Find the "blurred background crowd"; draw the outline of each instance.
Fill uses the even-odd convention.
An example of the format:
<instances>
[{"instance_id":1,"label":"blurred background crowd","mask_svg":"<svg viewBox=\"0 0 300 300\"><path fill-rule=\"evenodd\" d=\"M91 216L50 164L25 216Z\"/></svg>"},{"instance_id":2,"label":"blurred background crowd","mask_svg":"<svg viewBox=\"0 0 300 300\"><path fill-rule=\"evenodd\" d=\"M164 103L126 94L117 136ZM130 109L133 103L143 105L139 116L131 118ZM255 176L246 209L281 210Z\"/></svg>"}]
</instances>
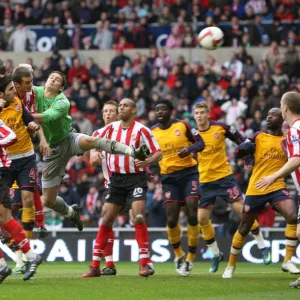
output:
<instances>
[{"instance_id":1,"label":"blurred background crowd","mask_svg":"<svg viewBox=\"0 0 300 300\"><path fill-rule=\"evenodd\" d=\"M12 0L3 2L0 12L0 21L4 26L0 34L0 46L1 50L20 51L20 32L30 33L29 25L58 26L57 38L52 53L41 63L28 54L26 61L34 67L34 85L43 85L51 70L59 70L67 76L68 85L64 92L71 102L70 112L77 130L91 135L94 130L103 127L101 110L105 101L112 100L118 102L125 97L131 97L137 103L137 120L150 127L156 123L155 104L159 99L169 99L174 105L173 117L185 120L195 127L192 108L195 103L206 101L210 108L210 120L218 120L233 126L248 138L256 131L267 129L265 119L269 108L280 106L280 98L284 92L293 90L300 92L299 27L300 8L296 0L252 0L248 1L204 0L161 0L137 1L127 0L95 1L91 0L69 1ZM67 168L67 173L60 188L60 194L68 204L78 203L84 208L82 216L87 226L97 227L101 218L102 195L105 189L101 166L95 168L91 166L87 155L72 158ZM234 47L230 57L221 63L216 62L212 52L205 60L188 62L180 55L174 60L168 54L168 48L197 47L196 31L198 22L204 22L203 26L215 25L228 20L225 36L225 45ZM165 227L165 215L162 200L163 195L157 166L152 166L147 197L147 214L149 227ZM222 199L218 199L213 211L213 221L219 233L224 235L234 231L239 220ZM164 48L156 48L154 40L147 30L149 24L168 25L174 23ZM241 188L245 191L248 180L241 161L234 161L234 146L228 142L228 157ZM86 56L81 49L114 49L115 57L105 65L97 65L93 58ZM285 226L275 221L275 212L266 207L266 212L261 215L260 223L264 226ZM63 220L54 213L48 213L46 223L51 227L71 226L67 220ZM252 46L264 46L261 59L256 62L247 50ZM120 214L115 226L130 227L131 223L126 214ZM95 33L87 37L84 33L84 24L96 24ZM137 50L133 56L127 56L125 49L150 48L147 55ZM9 72L15 67L13 61L9 59L4 62ZM68 35L65 25L76 25L72 36ZM29 49L31 36L27 35L22 46ZM183 209L180 221L182 225L187 225ZM41 175L43 161L38 156L38 166ZM60 50L69 49L68 55L62 55ZM265 25L267 20L271 26Z\"/></svg>"}]
</instances>

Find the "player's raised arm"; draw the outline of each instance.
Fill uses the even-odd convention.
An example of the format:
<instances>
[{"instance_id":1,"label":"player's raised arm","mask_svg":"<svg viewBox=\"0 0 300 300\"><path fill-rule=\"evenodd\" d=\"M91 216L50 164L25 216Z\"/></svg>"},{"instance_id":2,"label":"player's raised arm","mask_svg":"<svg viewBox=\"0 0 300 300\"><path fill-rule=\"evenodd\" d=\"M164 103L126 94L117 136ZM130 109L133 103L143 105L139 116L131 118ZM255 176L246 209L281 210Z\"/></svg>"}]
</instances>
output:
<instances>
[{"instance_id":1,"label":"player's raised arm","mask_svg":"<svg viewBox=\"0 0 300 300\"><path fill-rule=\"evenodd\" d=\"M4 124L2 120L0 120L0 146L5 147L5 148L15 143L17 140L16 134L7 126Z\"/></svg>"},{"instance_id":2,"label":"player's raised arm","mask_svg":"<svg viewBox=\"0 0 300 300\"><path fill-rule=\"evenodd\" d=\"M193 143L192 145L188 147L188 149L189 153L196 152L200 152L205 148L205 144L202 138L196 129L192 128L190 125L185 122L183 122L187 128L186 135L190 142Z\"/></svg>"},{"instance_id":3,"label":"player's raised arm","mask_svg":"<svg viewBox=\"0 0 300 300\"><path fill-rule=\"evenodd\" d=\"M220 123L225 130L226 131L225 136L225 137L230 139L232 141L238 145L239 145L244 142L245 142L245 139L239 131L237 131L232 125L231 127L226 124L222 123Z\"/></svg>"},{"instance_id":4,"label":"player's raised arm","mask_svg":"<svg viewBox=\"0 0 300 300\"><path fill-rule=\"evenodd\" d=\"M256 137L260 132L256 132L251 138L246 140L242 143L241 142L235 150L235 157L236 159L243 158L250 155L250 156L254 154L256 149L255 141Z\"/></svg>"}]
</instances>

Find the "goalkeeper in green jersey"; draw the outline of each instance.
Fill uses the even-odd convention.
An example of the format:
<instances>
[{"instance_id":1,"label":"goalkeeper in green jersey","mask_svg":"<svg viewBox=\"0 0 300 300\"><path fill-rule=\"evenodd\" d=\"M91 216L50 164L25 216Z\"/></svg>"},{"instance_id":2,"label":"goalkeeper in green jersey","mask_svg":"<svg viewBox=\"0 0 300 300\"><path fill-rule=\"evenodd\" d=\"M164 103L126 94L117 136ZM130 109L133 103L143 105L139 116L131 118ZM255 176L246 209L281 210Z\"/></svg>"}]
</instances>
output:
<instances>
[{"instance_id":1,"label":"goalkeeper in green jersey","mask_svg":"<svg viewBox=\"0 0 300 300\"><path fill-rule=\"evenodd\" d=\"M66 96L62 93L66 80L64 75L58 71L53 71L48 77L44 87L33 87L35 94L37 113L32 116L42 124L45 137L51 149L51 154L45 160L42 177L43 197L44 205L65 216L73 221L76 225L79 231L83 231L83 224L80 218L80 213L78 205L68 206L61 197L58 196L58 190L62 179L65 173L65 168L71 157L81 155L85 152L94 149L111 153L131 156L141 161L146 159L148 154L147 148L143 146L138 149L133 149L127 145L103 138L97 138L89 136L85 134L75 132L72 127L72 119L69 114L70 103Z\"/></svg>"}]
</instances>

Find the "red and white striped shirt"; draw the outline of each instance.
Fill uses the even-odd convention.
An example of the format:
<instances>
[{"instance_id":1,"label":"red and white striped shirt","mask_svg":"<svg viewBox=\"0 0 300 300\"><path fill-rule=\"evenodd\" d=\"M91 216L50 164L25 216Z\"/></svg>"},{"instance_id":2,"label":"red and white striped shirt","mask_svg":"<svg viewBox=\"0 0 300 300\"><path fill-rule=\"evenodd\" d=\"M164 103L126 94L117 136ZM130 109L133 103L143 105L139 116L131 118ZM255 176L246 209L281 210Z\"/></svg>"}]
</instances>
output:
<instances>
[{"instance_id":1,"label":"red and white striped shirt","mask_svg":"<svg viewBox=\"0 0 300 300\"><path fill-rule=\"evenodd\" d=\"M160 150L160 148L150 129L149 129L140 123L135 121L133 123L129 128L123 128L121 125L121 121L117 121L112 123L101 129L94 132L93 137L99 137L106 138L115 141L117 141L132 147L133 149L137 149L143 145L146 145L152 155ZM106 153L107 165L110 172L125 174L131 174L146 171L141 168L137 168L134 163L134 158L129 156ZM108 172L108 176L110 175Z\"/></svg>"},{"instance_id":2,"label":"red and white striped shirt","mask_svg":"<svg viewBox=\"0 0 300 300\"><path fill-rule=\"evenodd\" d=\"M11 161L8 157L7 153L6 148L7 147L11 145L17 141L17 137L15 133L7 126L4 124L2 120L0 120L0 168L6 168L10 167L11 163Z\"/></svg>"},{"instance_id":3,"label":"red and white striped shirt","mask_svg":"<svg viewBox=\"0 0 300 300\"><path fill-rule=\"evenodd\" d=\"M30 113L35 113L37 112L35 102L35 93L33 89L29 92L25 93L24 98L23 96L22 102L26 108L27 108Z\"/></svg>"},{"instance_id":4,"label":"red and white striped shirt","mask_svg":"<svg viewBox=\"0 0 300 300\"><path fill-rule=\"evenodd\" d=\"M300 157L300 119L296 119L298 120L295 120L288 132L287 137L287 145L288 157L291 158L296 157ZM295 185L299 193L300 191L300 168L298 168L291 174Z\"/></svg>"}]
</instances>

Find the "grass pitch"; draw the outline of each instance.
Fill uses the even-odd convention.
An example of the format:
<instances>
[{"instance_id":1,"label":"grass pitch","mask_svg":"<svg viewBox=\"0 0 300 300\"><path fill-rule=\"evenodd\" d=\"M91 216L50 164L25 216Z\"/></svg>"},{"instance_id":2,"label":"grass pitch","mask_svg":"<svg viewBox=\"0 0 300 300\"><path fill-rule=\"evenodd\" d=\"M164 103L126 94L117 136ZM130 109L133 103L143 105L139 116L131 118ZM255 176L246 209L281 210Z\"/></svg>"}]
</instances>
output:
<instances>
[{"instance_id":1,"label":"grass pitch","mask_svg":"<svg viewBox=\"0 0 300 300\"><path fill-rule=\"evenodd\" d=\"M220 264L219 271L215 274L208 274L210 264L206 262L199 262L195 263L192 274L185 278L177 274L172 263L155 264L156 273L153 277L145 278L138 276L138 264L125 262L117 263L118 276L83 279L81 275L88 270L88 263L43 263L39 268L35 277L25 283L20 275L10 276L0 286L0 300L12 299L31 300L57 300L79 299L84 300L102 299L117 300L137 299L146 300L180 300L187 299L191 300L198 299L220 300L235 299L274 299L300 299L300 290L289 288L289 283L298 277L281 272L279 264L266 266L247 263L239 263L233 279L222 279L221 276L226 266L225 262Z\"/></svg>"}]
</instances>

